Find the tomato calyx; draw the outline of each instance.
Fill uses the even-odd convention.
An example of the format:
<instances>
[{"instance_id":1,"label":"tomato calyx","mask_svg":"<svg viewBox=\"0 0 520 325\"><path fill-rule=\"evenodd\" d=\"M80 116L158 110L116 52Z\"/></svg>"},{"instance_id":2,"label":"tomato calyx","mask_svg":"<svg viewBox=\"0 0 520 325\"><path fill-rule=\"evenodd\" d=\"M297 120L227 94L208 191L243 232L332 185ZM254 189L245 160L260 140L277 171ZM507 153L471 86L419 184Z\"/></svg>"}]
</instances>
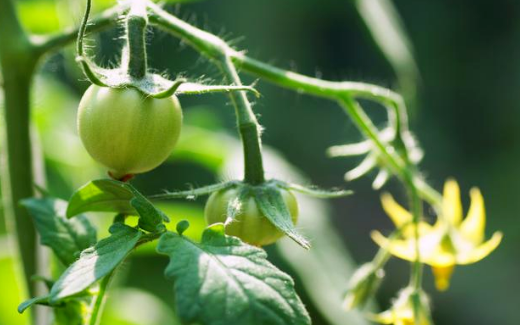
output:
<instances>
[{"instance_id":1,"label":"tomato calyx","mask_svg":"<svg viewBox=\"0 0 520 325\"><path fill-rule=\"evenodd\" d=\"M320 198L335 198L349 196L353 192L346 190L322 190L318 188L289 183L274 179L255 185L250 184L240 181L234 181L216 184L186 191L169 192L149 197L153 199L172 199L181 198L194 199L202 195L223 196L225 200L224 214L219 212L217 219L211 221L223 222L226 227L233 227L233 223L242 222L245 210L256 209L265 222L261 222L262 228L266 223L275 228L270 232L277 231L287 236L304 248L310 248L310 242L295 229L294 215L292 203L287 203L296 199L287 199L288 195L292 197L292 191ZM277 239L276 233L268 239L262 238L255 238L251 241L251 236L244 236L255 245L263 245ZM207 204L212 204L210 199Z\"/></svg>"},{"instance_id":2,"label":"tomato calyx","mask_svg":"<svg viewBox=\"0 0 520 325\"><path fill-rule=\"evenodd\" d=\"M87 5L83 21L78 34L76 61L79 63L90 82L98 86L122 89L127 88L133 88L139 91L145 96L159 99L166 98L176 95L195 95L219 92L228 93L232 91L249 91L259 97L259 92L252 86L214 85L206 85L190 82L185 78L180 76L173 80L166 78L161 75L148 72L146 62L146 47L145 36L148 20L147 1L133 1L125 20L126 39L127 43L122 52L122 66L112 69L101 68L97 65L84 53L83 42L91 7L91 0L87 0Z\"/></svg>"}]
</instances>

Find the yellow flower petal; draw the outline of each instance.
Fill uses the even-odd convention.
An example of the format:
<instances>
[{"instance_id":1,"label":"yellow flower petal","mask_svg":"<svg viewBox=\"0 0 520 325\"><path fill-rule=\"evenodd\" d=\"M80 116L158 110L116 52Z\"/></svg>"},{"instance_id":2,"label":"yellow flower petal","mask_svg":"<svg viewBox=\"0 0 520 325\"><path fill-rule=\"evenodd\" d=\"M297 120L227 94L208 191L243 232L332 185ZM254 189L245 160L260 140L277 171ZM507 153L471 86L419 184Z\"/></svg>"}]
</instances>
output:
<instances>
[{"instance_id":1,"label":"yellow flower petal","mask_svg":"<svg viewBox=\"0 0 520 325\"><path fill-rule=\"evenodd\" d=\"M471 199L471 205L468 214L466 218L462 223L460 227L460 231L463 236L468 240L472 241L476 245L481 244L484 238L485 222L486 224L485 216L485 212L484 201L480 191L476 188L473 188L470 193Z\"/></svg>"},{"instance_id":2,"label":"yellow flower petal","mask_svg":"<svg viewBox=\"0 0 520 325\"><path fill-rule=\"evenodd\" d=\"M395 201L391 194L384 193L381 198L383 208L388 215L397 227L398 229L404 225L412 222L413 218L411 214Z\"/></svg>"},{"instance_id":3,"label":"yellow flower petal","mask_svg":"<svg viewBox=\"0 0 520 325\"><path fill-rule=\"evenodd\" d=\"M454 266L450 266L446 267L432 267L432 270L434 275L436 288L440 291L445 291L449 288L451 276L452 276L454 270Z\"/></svg>"},{"instance_id":4,"label":"yellow flower petal","mask_svg":"<svg viewBox=\"0 0 520 325\"><path fill-rule=\"evenodd\" d=\"M459 225L462 219L462 206L460 196L460 190L458 184L455 180L450 179L445 182L443 197L443 206L442 210L443 216L447 221L451 222L455 226Z\"/></svg>"},{"instance_id":5,"label":"yellow flower petal","mask_svg":"<svg viewBox=\"0 0 520 325\"><path fill-rule=\"evenodd\" d=\"M458 256L457 263L462 265L475 263L481 260L490 254L494 250L498 247L502 239L503 235L501 232L496 232L491 239L476 248L469 253L462 256Z\"/></svg>"},{"instance_id":6,"label":"yellow flower petal","mask_svg":"<svg viewBox=\"0 0 520 325\"><path fill-rule=\"evenodd\" d=\"M456 264L456 256L452 253L448 253L443 251L437 250L430 256L428 256L428 258L423 260L424 263L429 265L433 267L438 267L440 268L452 266Z\"/></svg>"},{"instance_id":7,"label":"yellow flower petal","mask_svg":"<svg viewBox=\"0 0 520 325\"><path fill-rule=\"evenodd\" d=\"M381 324L394 324L395 320L394 313L390 310L377 314L373 314L369 315L369 317L372 321L377 322Z\"/></svg>"},{"instance_id":8,"label":"yellow flower petal","mask_svg":"<svg viewBox=\"0 0 520 325\"><path fill-rule=\"evenodd\" d=\"M414 245L411 245L411 241L398 240L396 239L391 241L386 237L382 235L379 231L373 231L371 234L372 239L381 247L388 250L391 254L399 258L410 261L414 261L416 254Z\"/></svg>"}]
</instances>

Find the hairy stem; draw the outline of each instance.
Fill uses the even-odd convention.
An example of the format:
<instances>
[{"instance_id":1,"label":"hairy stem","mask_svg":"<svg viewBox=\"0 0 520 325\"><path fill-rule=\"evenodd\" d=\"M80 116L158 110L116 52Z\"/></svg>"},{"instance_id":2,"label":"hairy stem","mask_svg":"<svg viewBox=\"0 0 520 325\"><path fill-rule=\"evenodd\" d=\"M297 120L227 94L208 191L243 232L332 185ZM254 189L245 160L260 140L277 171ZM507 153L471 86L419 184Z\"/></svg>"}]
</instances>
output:
<instances>
[{"instance_id":1,"label":"hairy stem","mask_svg":"<svg viewBox=\"0 0 520 325\"><path fill-rule=\"evenodd\" d=\"M265 181L262 155L261 150L261 146L260 127L254 114L250 103L245 92L231 92L230 97L235 107L237 119L237 126L243 143L245 172L244 177L244 181L254 185L263 183ZM241 81L235 67L228 56L222 58L221 68L227 80L237 86L242 86Z\"/></svg>"},{"instance_id":2,"label":"hairy stem","mask_svg":"<svg viewBox=\"0 0 520 325\"><path fill-rule=\"evenodd\" d=\"M145 36L148 21L146 9L146 0L133 0L132 4L126 20L126 38L127 42L123 57L127 67L127 72L132 78L141 79L146 76L147 66L147 58Z\"/></svg>"},{"instance_id":3,"label":"hairy stem","mask_svg":"<svg viewBox=\"0 0 520 325\"><path fill-rule=\"evenodd\" d=\"M310 77L275 67L257 60L248 57L241 52L237 51L216 36L189 24L168 13L151 2L149 6L153 13L149 18L151 23L178 37L204 55L220 63L222 55L230 58L234 64L243 70L254 75L283 87L304 93L337 101L342 104L363 134L373 141L383 156L386 163L398 177L402 179L404 171L407 167L404 161L397 155L389 151L386 145L380 140L375 127L363 111L344 103L356 99L365 99L374 101L384 105L393 112L394 127L399 137L401 132L408 131L407 113L402 96L388 89L373 85L356 82L333 82ZM436 207L440 205L440 194L428 185L419 175L415 175L419 195Z\"/></svg>"}]
</instances>

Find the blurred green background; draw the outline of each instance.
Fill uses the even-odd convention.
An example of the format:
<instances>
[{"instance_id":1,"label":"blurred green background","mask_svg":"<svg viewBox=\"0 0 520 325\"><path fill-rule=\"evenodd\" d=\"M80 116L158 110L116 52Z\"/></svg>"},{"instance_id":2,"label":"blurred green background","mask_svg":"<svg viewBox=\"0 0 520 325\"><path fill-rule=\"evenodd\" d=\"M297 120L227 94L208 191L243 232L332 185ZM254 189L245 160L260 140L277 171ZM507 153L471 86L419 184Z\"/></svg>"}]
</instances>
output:
<instances>
[{"instance_id":1,"label":"blurred green background","mask_svg":"<svg viewBox=\"0 0 520 325\"><path fill-rule=\"evenodd\" d=\"M430 272L425 277L425 287L432 297L434 318L437 324L477 325L490 324L516 325L520 323L518 312L520 283L516 278L520 272L517 250L520 245L519 199L520 187L520 103L520 2L511 0L433 1L394 1L409 37L420 78L408 80L400 73L410 73L406 66L394 70L372 35L374 25L367 27L359 1L335 0L209 0L181 5L168 4L167 8L181 17L229 40L252 56L288 69L333 80L350 80L368 82L404 91L411 105L411 126L426 153L421 166L431 184L440 190L446 178L454 177L460 182L466 212L469 202L468 193L471 186L479 186L487 202L488 234L501 229L506 236L498 250L480 263L456 269L451 289L444 293L435 293ZM337 105L260 82L258 88L263 95L254 106L265 129L264 143L274 149L299 171L299 176L292 167L284 176L289 179L303 177L307 181L324 187L345 186L356 191L355 196L313 207L325 214L312 215L326 225L303 224L302 231L316 242L318 253L302 253L289 242L283 242L278 249L269 248L270 257L279 266L297 277L298 287L317 324L366 324L356 315L326 309L320 301L329 295L338 304L351 272L350 258L341 251L346 248L358 264L370 260L377 249L368 234L374 229L390 231L392 226L380 207L379 194L370 187L374 175L349 184L342 182L343 173L360 162L356 159L330 159L325 156L326 147L361 140L359 133ZM38 141L44 154L47 185L52 194L68 199L74 189L93 178L103 176L103 170L88 157L76 135L75 117L78 100L88 85L75 65L72 47L46 59L36 80L33 116ZM181 97L187 123L179 148L167 164L135 180L135 185L146 193L186 188L187 184L204 185L232 175L234 170L226 169L236 149L233 111L224 96ZM171 284L161 277L167 259L150 254L146 249L134 256L124 267L112 297L118 297L108 309L104 324L165 324L173 320ZM218 71L189 48L163 32L155 30L149 34L149 66L174 76L181 72L194 79L203 76L221 81ZM78 0L18 0L21 16L28 29L38 33L53 32L64 26L78 25L84 5ZM380 308L386 308L397 290L408 282L409 264L393 259L389 264L387 278L378 297ZM91 45L98 62L108 64L117 61L122 29L116 28L92 38ZM177 219L188 218L193 222L192 236L204 226L201 218L204 199L192 202L170 202L163 207ZM4 294L0 304L0 325L24 324L13 310L21 298ZM0 271L3 277L12 276L12 263L6 244L1 242ZM340 280L332 286L338 292L320 292L311 285L312 280L329 277ZM336 268L332 262L318 273L306 274L307 263L319 264L321 258L344 263ZM334 227L342 239L336 243L320 242L319 235L325 233ZM379 107L369 107L369 114L383 127L384 113ZM383 189L400 195L400 185L393 181ZM112 5L114 0L95 1L96 10ZM129 311L148 310L153 320L146 319ZM275 158L271 174L286 170ZM302 257L291 260L289 251ZM376 15L376 25L385 19ZM418 96L413 98L414 85ZM0 230L5 233L3 221Z\"/></svg>"}]
</instances>

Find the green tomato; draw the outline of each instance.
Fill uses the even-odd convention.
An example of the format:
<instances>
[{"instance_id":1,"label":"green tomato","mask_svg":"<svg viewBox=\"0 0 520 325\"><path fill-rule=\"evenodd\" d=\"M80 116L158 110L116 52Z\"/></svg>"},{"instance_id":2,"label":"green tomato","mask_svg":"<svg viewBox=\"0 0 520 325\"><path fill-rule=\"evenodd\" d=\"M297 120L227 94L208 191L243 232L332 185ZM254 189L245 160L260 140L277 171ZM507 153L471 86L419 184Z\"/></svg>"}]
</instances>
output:
<instances>
[{"instance_id":1,"label":"green tomato","mask_svg":"<svg viewBox=\"0 0 520 325\"><path fill-rule=\"evenodd\" d=\"M258 207L254 197L249 197L244 201L239 213L231 223L227 224L225 230L226 234L238 237L243 241L249 244L257 246L265 246L273 243L285 235L278 229L262 214ZM227 217L227 213L229 202L237 197L237 189L229 189L215 192L211 195L206 204L205 211L205 216L206 222L210 225L216 223L225 223ZM292 218L293 224L296 224L298 219L298 207L297 200L291 192L285 190L281 190L283 198L288 208Z\"/></svg>"},{"instance_id":2,"label":"green tomato","mask_svg":"<svg viewBox=\"0 0 520 325\"><path fill-rule=\"evenodd\" d=\"M95 160L109 168L113 177L118 178L131 174L143 173L153 169L165 161L172 151L179 137L182 124L182 112L178 99L174 96L163 99L148 98L133 88L117 89L93 85L88 88L80 102L77 123L79 135L87 151Z\"/></svg>"}]
</instances>

